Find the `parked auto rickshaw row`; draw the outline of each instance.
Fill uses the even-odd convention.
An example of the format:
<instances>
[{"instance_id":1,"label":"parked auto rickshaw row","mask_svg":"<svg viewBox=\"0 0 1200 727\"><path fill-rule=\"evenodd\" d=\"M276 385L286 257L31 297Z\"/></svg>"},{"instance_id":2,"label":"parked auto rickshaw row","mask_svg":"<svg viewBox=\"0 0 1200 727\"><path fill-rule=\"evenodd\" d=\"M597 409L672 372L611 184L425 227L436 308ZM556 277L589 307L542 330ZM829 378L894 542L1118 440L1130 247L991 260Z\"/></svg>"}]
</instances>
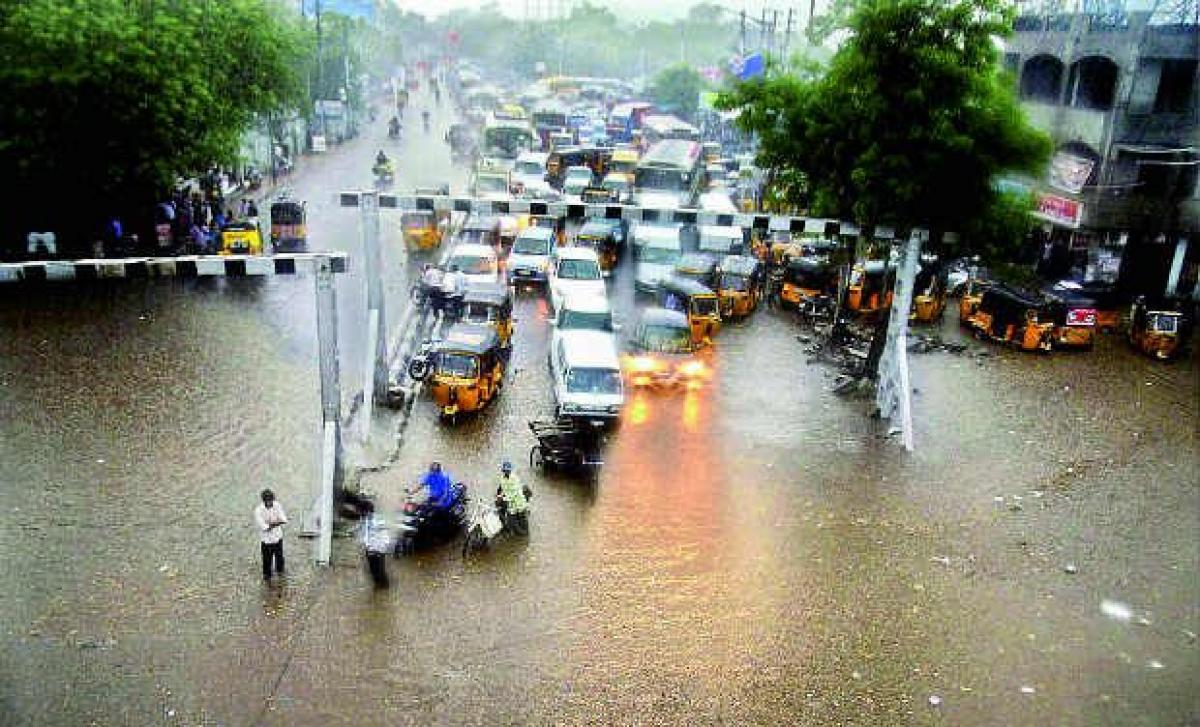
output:
<instances>
[{"instance_id":1,"label":"parked auto rickshaw row","mask_svg":"<svg viewBox=\"0 0 1200 727\"><path fill-rule=\"evenodd\" d=\"M271 204L270 211L271 224L270 231L271 249L276 252L302 252L307 250L306 203L283 195ZM217 253L221 255L262 255L268 253L257 220L238 220L225 224L220 231Z\"/></svg>"},{"instance_id":2,"label":"parked auto rickshaw row","mask_svg":"<svg viewBox=\"0 0 1200 727\"><path fill-rule=\"evenodd\" d=\"M1010 344L1023 351L1048 351L1054 349L1090 349L1094 346L1097 329L1104 323L1104 328L1115 329L1120 314L1112 300L1105 301L1102 308L1082 291L1082 286L1058 284L1048 287L1039 293L1017 289L998 283L974 279L968 282L959 302L961 324L978 337ZM1145 298L1139 298L1132 304L1127 338L1135 349L1160 360L1172 359L1181 350L1186 320L1179 306L1169 301L1148 302Z\"/></svg>"}]
</instances>

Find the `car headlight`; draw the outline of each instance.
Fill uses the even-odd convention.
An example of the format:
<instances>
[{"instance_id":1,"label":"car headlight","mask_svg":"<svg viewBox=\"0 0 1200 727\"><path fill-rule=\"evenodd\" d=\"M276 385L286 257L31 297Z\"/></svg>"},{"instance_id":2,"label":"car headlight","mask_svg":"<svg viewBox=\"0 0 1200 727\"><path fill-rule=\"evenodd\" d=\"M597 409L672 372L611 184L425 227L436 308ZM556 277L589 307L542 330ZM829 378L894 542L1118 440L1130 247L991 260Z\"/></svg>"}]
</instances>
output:
<instances>
[{"instance_id":1,"label":"car headlight","mask_svg":"<svg viewBox=\"0 0 1200 727\"><path fill-rule=\"evenodd\" d=\"M660 363L652 357L646 356L639 356L631 359L629 364L631 369L637 373L648 373L653 372L661 368Z\"/></svg>"},{"instance_id":2,"label":"car headlight","mask_svg":"<svg viewBox=\"0 0 1200 727\"><path fill-rule=\"evenodd\" d=\"M693 360L691 361L687 361L680 365L679 371L683 376L690 377L697 377L702 376L705 372L705 367L704 362Z\"/></svg>"}]
</instances>

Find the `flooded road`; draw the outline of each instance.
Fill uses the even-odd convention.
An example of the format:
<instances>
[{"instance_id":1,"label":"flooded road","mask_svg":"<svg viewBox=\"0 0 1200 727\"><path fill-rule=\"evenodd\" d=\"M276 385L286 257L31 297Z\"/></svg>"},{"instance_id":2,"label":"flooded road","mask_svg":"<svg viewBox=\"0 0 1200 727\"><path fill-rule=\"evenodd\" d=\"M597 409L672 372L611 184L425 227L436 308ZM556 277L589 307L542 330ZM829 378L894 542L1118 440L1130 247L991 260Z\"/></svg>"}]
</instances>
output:
<instances>
[{"instance_id":1,"label":"flooded road","mask_svg":"<svg viewBox=\"0 0 1200 727\"><path fill-rule=\"evenodd\" d=\"M917 452L907 455L861 402L833 396L831 370L807 363L791 316L765 310L719 334L715 380L708 390L673 396L636 395L596 487L530 471L528 419L550 415L545 301L534 294L517 298L515 347L508 380L494 406L454 427L441 425L427 396L416 403L396 465L364 479L390 510L431 459L440 459L458 480L490 489L499 462L508 457L535 490L529 540L508 537L464 562L456 545L389 562L393 589L374 593L352 540L335 541L334 568L314 570L310 542L294 537L315 476L319 416L310 278L61 290L5 299L0 319L1 543L7 556L0 568L0 707L15 724L460 724L501 723L712 724L1181 724L1199 718L1200 544L1196 358L1166 366L1134 356L1117 337L1104 337L1092 353L1029 356L971 343L967 353L912 356ZM334 209L331 183L364 183L383 123L367 137L301 170L295 190L309 201L315 247L349 250L352 272L339 282L345 387L361 368L363 288L355 210ZM290 513L288 581L263 587L250 515L259 488L270 485ZM422 144L410 127L400 183L432 183L451 171L442 144ZM634 319L628 269L613 279L615 306L625 323ZM398 254L387 266L393 290L407 290ZM952 310L941 334L960 338ZM389 296L398 322L402 292Z\"/></svg>"}]
</instances>

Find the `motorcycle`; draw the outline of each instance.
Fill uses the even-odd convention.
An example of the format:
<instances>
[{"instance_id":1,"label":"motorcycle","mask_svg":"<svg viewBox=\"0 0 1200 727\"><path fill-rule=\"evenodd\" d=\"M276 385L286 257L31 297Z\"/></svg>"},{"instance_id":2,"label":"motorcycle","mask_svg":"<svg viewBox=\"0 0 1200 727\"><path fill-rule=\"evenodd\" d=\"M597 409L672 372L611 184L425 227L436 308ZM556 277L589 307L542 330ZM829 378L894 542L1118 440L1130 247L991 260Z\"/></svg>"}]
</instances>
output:
<instances>
[{"instance_id":1,"label":"motorcycle","mask_svg":"<svg viewBox=\"0 0 1200 727\"><path fill-rule=\"evenodd\" d=\"M376 186L380 188L389 187L393 184L395 172L393 163L390 159L381 163L377 162L372 169L375 176Z\"/></svg>"},{"instance_id":2,"label":"motorcycle","mask_svg":"<svg viewBox=\"0 0 1200 727\"><path fill-rule=\"evenodd\" d=\"M401 127L398 119L394 118L389 122L388 133L389 139L398 140L401 135Z\"/></svg>"},{"instance_id":3,"label":"motorcycle","mask_svg":"<svg viewBox=\"0 0 1200 727\"><path fill-rule=\"evenodd\" d=\"M444 508L436 507L421 499L413 499L412 492L402 508L398 521L398 535L395 546L395 557L413 553L424 548L453 539L464 527L468 499L466 485L460 482L455 484L452 489L453 497L451 504Z\"/></svg>"},{"instance_id":4,"label":"motorcycle","mask_svg":"<svg viewBox=\"0 0 1200 727\"><path fill-rule=\"evenodd\" d=\"M454 322L461 318L463 309L463 295L459 293L447 293L439 285L429 286L418 280L411 288L410 295L412 302L419 308L429 306L435 314L442 313L443 319Z\"/></svg>"}]
</instances>

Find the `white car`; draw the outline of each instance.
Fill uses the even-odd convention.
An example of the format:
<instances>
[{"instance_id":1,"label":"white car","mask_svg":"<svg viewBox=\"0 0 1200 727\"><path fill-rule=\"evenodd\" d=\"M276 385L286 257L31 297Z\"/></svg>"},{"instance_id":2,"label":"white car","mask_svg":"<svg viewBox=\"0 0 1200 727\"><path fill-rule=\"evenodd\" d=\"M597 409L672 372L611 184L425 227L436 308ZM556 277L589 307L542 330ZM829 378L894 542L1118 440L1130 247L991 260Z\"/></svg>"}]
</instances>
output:
<instances>
[{"instance_id":1,"label":"white car","mask_svg":"<svg viewBox=\"0 0 1200 727\"><path fill-rule=\"evenodd\" d=\"M550 351L554 349L561 334L570 331L593 331L615 335L619 327L615 322L609 301L606 297L595 295L584 295L580 296L568 296L562 302L551 322L552 329Z\"/></svg>"},{"instance_id":2,"label":"white car","mask_svg":"<svg viewBox=\"0 0 1200 727\"><path fill-rule=\"evenodd\" d=\"M518 156L514 164L510 179L513 186L519 186L530 193L541 192L549 190L550 186L546 179L549 154L542 152L525 152Z\"/></svg>"},{"instance_id":3,"label":"white car","mask_svg":"<svg viewBox=\"0 0 1200 727\"><path fill-rule=\"evenodd\" d=\"M532 226L526 228L519 233L514 241L506 263L506 269L513 283L528 282L547 283L551 257L555 244L555 235L553 230L545 227Z\"/></svg>"},{"instance_id":4,"label":"white car","mask_svg":"<svg viewBox=\"0 0 1200 727\"><path fill-rule=\"evenodd\" d=\"M549 365L553 382L553 394L556 418L572 418L596 425L615 428L618 424L625 399L619 358L613 334L589 330L562 331L552 346Z\"/></svg>"},{"instance_id":5,"label":"white car","mask_svg":"<svg viewBox=\"0 0 1200 727\"><path fill-rule=\"evenodd\" d=\"M498 261L495 249L491 245L473 244L458 244L453 250L447 262L447 269L455 267L464 274L467 284L492 284L501 282Z\"/></svg>"},{"instance_id":6,"label":"white car","mask_svg":"<svg viewBox=\"0 0 1200 727\"><path fill-rule=\"evenodd\" d=\"M548 286L550 291L550 302L553 310L557 311L565 297L579 295L593 295L606 296L606 291L596 251L590 248L572 246L559 248L553 254L549 274Z\"/></svg>"},{"instance_id":7,"label":"white car","mask_svg":"<svg viewBox=\"0 0 1200 727\"><path fill-rule=\"evenodd\" d=\"M572 166L567 168L564 176L562 189L564 194L573 197L578 197L586 187L591 186L593 177L593 172L589 167L583 166Z\"/></svg>"}]
</instances>

